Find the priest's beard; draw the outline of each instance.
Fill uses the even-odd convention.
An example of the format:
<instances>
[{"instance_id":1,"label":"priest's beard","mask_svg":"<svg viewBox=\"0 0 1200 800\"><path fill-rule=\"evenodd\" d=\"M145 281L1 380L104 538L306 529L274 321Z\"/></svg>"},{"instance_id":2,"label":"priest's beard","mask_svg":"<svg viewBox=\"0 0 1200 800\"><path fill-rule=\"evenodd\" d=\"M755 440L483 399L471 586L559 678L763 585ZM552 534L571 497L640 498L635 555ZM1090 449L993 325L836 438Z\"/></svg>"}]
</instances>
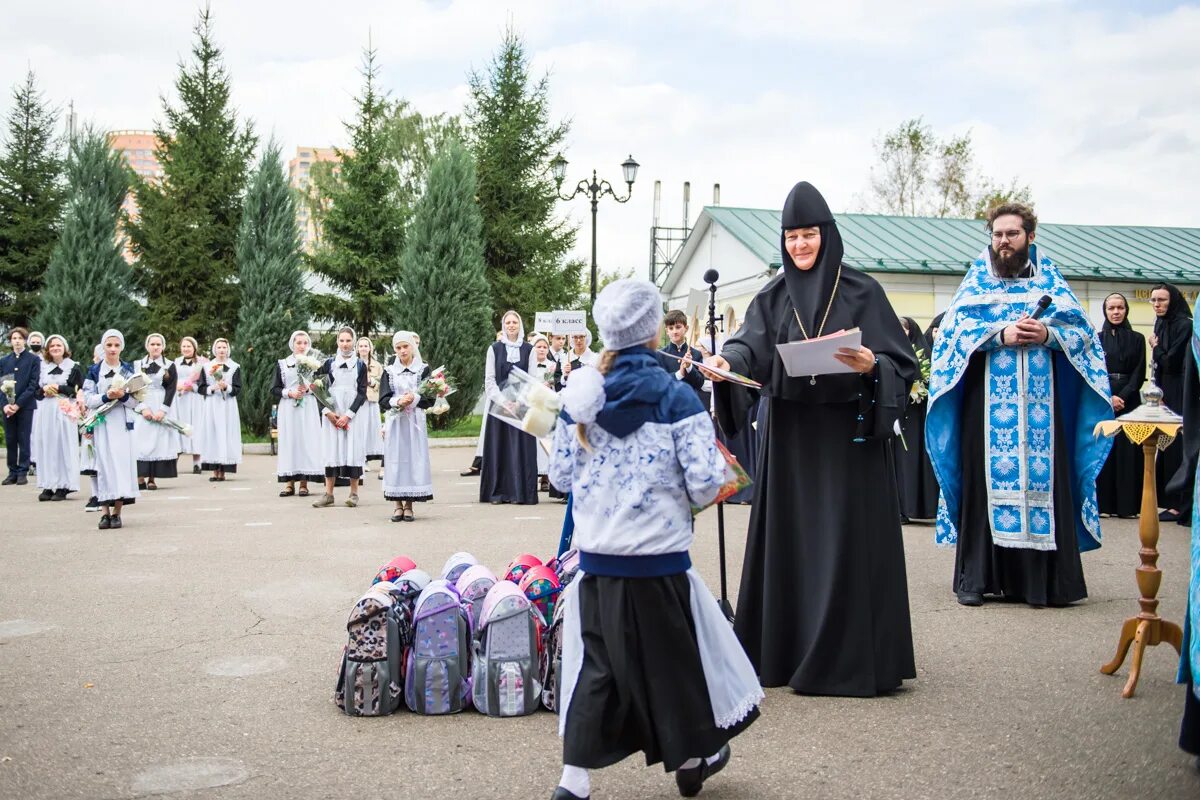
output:
<instances>
[{"instance_id":1,"label":"priest's beard","mask_svg":"<svg viewBox=\"0 0 1200 800\"><path fill-rule=\"evenodd\" d=\"M993 251L993 265L998 276L1004 278L1016 278L1024 269L1029 259L1029 247L1027 242L1026 245L1018 249Z\"/></svg>"}]
</instances>

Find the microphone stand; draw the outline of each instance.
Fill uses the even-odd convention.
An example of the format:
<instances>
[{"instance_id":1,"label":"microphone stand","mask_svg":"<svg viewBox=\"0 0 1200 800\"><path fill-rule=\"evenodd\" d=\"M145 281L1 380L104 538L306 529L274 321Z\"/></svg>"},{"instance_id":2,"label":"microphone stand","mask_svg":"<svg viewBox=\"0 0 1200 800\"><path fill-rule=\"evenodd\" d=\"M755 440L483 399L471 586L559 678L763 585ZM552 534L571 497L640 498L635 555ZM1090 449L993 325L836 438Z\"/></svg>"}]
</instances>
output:
<instances>
[{"instance_id":1,"label":"microphone stand","mask_svg":"<svg viewBox=\"0 0 1200 800\"><path fill-rule=\"evenodd\" d=\"M717 512L720 580L720 605L724 614L731 622L734 618L733 609L728 600L727 585L727 571L724 514L724 502L717 502ZM716 283L719 276L715 269L710 269L704 274L704 279L708 284L709 300L706 330L710 338L710 351L713 355L717 354L716 336L718 323L723 323L724 316L716 314L715 296L717 287ZM720 430L714 403L710 411L715 429Z\"/></svg>"}]
</instances>

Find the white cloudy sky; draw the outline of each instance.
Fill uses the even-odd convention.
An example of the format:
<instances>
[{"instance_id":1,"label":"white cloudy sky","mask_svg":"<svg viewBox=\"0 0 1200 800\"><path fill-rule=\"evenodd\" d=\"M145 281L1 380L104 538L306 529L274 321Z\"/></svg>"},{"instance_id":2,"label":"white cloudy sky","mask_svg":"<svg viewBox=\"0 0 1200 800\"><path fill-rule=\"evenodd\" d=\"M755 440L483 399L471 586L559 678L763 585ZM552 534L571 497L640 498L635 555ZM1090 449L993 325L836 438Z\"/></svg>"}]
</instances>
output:
<instances>
[{"instance_id":1,"label":"white cloudy sky","mask_svg":"<svg viewBox=\"0 0 1200 800\"><path fill-rule=\"evenodd\" d=\"M286 147L346 143L341 121L350 118L362 48L370 34L379 52L385 87L425 111L459 111L465 98L467 72L485 66L509 22L524 35L537 72L550 71L554 113L572 121L569 178L579 179L596 166L602 177L619 180L619 164L631 152L643 166L630 204L602 203L600 214L600 269L647 268L653 181L664 182L664 218L677 224L682 181L693 183L693 220L719 181L724 205L776 208L794 181L808 179L825 192L835 210L853 210L867 183L874 137L906 118L922 114L940 133L972 132L984 174L1031 184L1041 219L1058 222L1200 226L1196 187L1200 182L1200 5L1156 0L968 0L803 2L799 0L440 0L370 0L333 4L311 0L211 0L217 39L224 48L237 104L264 135L274 134ZM160 94L171 96L176 62L187 54L198 3L175 0L46 0L6 5L0 33L0 85L12 86L32 67L49 99L64 105L72 99L81 119L106 128L148 128L160 114ZM561 209L583 223L577 252L588 253L587 203L580 198Z\"/></svg>"}]
</instances>

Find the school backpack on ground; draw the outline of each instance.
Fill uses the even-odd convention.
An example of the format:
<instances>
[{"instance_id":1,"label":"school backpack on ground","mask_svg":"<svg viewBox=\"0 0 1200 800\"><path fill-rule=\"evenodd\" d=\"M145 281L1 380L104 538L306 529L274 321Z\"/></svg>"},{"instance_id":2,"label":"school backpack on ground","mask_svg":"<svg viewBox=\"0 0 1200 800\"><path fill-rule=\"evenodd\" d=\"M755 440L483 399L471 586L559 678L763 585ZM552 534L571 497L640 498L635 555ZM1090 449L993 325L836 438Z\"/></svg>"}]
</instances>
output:
<instances>
[{"instance_id":1,"label":"school backpack on ground","mask_svg":"<svg viewBox=\"0 0 1200 800\"><path fill-rule=\"evenodd\" d=\"M406 572L416 568L416 563L406 556L402 555L394 558L381 568L372 583L378 583L384 581L393 582Z\"/></svg>"},{"instance_id":2,"label":"school backpack on ground","mask_svg":"<svg viewBox=\"0 0 1200 800\"><path fill-rule=\"evenodd\" d=\"M541 560L530 554L522 554L514 558L508 566L503 576L504 580L517 584L528 570L535 566L538 566L542 564Z\"/></svg>"},{"instance_id":3,"label":"school backpack on ground","mask_svg":"<svg viewBox=\"0 0 1200 800\"><path fill-rule=\"evenodd\" d=\"M497 580L495 576L489 568L483 565L475 565L464 571L458 580L456 587L463 602L469 604L470 608L473 627L477 627L477 623L481 616L485 597L490 589L496 584Z\"/></svg>"},{"instance_id":4,"label":"school backpack on ground","mask_svg":"<svg viewBox=\"0 0 1200 800\"><path fill-rule=\"evenodd\" d=\"M378 716L391 714L399 708L404 685L403 666L403 652L409 632L407 618L401 611L399 600L391 583L381 582L374 585L356 603L347 620L348 643L344 649L335 692L335 702L347 715Z\"/></svg>"},{"instance_id":5,"label":"school backpack on ground","mask_svg":"<svg viewBox=\"0 0 1200 800\"><path fill-rule=\"evenodd\" d=\"M473 642L472 688L474 704L480 712L492 717L510 717L530 714L538 709L541 693L539 673L542 626L537 612L528 599L511 581L500 581L488 592Z\"/></svg>"},{"instance_id":6,"label":"school backpack on ground","mask_svg":"<svg viewBox=\"0 0 1200 800\"><path fill-rule=\"evenodd\" d=\"M554 559L548 564L558 577L561 589L565 590L577 575L579 568L579 551L575 549L570 549Z\"/></svg>"},{"instance_id":7,"label":"school backpack on ground","mask_svg":"<svg viewBox=\"0 0 1200 800\"><path fill-rule=\"evenodd\" d=\"M466 552L459 552L452 555L444 565L441 577L452 585L456 585L458 580L467 569L478 564L478 560L471 554Z\"/></svg>"},{"instance_id":8,"label":"school backpack on ground","mask_svg":"<svg viewBox=\"0 0 1200 800\"><path fill-rule=\"evenodd\" d=\"M561 591L561 586L557 575L547 566L535 566L526 572L518 584L518 588L522 591L538 611L543 620L553 619L555 605Z\"/></svg>"},{"instance_id":9,"label":"school backpack on ground","mask_svg":"<svg viewBox=\"0 0 1200 800\"><path fill-rule=\"evenodd\" d=\"M468 612L454 587L444 580L439 579L430 582L420 594L413 607L413 638L407 655L404 690L406 705L418 714L436 715L460 712L470 704L470 657L471 625Z\"/></svg>"},{"instance_id":10,"label":"school backpack on ground","mask_svg":"<svg viewBox=\"0 0 1200 800\"><path fill-rule=\"evenodd\" d=\"M541 700L544 706L551 711L559 711L558 700L561 696L563 637L565 603L560 600L555 605L554 614L544 636L544 647L540 667L542 687Z\"/></svg>"}]
</instances>

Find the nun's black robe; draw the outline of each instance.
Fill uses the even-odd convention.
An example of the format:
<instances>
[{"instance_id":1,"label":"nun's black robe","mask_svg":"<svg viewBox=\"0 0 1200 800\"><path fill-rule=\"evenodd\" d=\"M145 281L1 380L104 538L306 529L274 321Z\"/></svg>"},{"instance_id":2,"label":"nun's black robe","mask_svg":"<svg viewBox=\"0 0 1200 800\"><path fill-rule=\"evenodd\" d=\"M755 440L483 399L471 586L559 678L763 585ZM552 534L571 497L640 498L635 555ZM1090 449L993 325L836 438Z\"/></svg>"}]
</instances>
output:
<instances>
[{"instance_id":1,"label":"nun's black robe","mask_svg":"<svg viewBox=\"0 0 1200 800\"><path fill-rule=\"evenodd\" d=\"M939 488L925 445L925 425L928 401L926 397L917 402L907 402L901 424L904 440L897 439L892 443L901 515L909 519L931 520L936 518L939 494ZM911 326L908 338L915 352L919 348L926 359L931 357L932 348L914 322Z\"/></svg>"},{"instance_id":2,"label":"nun's black robe","mask_svg":"<svg viewBox=\"0 0 1200 800\"><path fill-rule=\"evenodd\" d=\"M734 627L765 687L788 685L800 693L869 697L896 689L915 672L900 516L888 444L918 370L914 354L884 291L873 278L845 266L824 331L860 327L864 343L879 359L872 377L849 374L794 378L788 378L775 348L777 342L802 339L783 274L772 279L750 304L744 326L723 346L722 353L734 371L761 381L768 408L761 422L756 482ZM728 383L715 383L717 411L727 432L742 429L753 393Z\"/></svg>"},{"instance_id":3,"label":"nun's black robe","mask_svg":"<svg viewBox=\"0 0 1200 800\"><path fill-rule=\"evenodd\" d=\"M1155 321L1155 334L1158 338L1158 344L1152 350L1153 365L1155 381L1163 392L1163 403L1178 414L1183 414L1184 376L1185 361L1190 355L1188 349L1192 333L1192 322L1188 305L1176 287L1167 284L1171 299L1167 315ZM1179 509L1183 499L1178 492L1169 491L1167 486L1183 462L1182 447L1176 442L1159 453L1156 468L1156 487L1159 508Z\"/></svg>"},{"instance_id":4,"label":"nun's black robe","mask_svg":"<svg viewBox=\"0 0 1200 800\"><path fill-rule=\"evenodd\" d=\"M1100 513L1128 517L1136 516L1140 513L1144 465L1141 445L1135 445L1122 434L1113 438L1113 446L1097 480L1097 499ZM1140 404L1140 389L1146 378L1146 338L1128 325L1114 326L1106 322L1101 337L1112 395L1121 397L1125 404L1123 410L1115 413L1119 416L1135 410Z\"/></svg>"}]
</instances>

